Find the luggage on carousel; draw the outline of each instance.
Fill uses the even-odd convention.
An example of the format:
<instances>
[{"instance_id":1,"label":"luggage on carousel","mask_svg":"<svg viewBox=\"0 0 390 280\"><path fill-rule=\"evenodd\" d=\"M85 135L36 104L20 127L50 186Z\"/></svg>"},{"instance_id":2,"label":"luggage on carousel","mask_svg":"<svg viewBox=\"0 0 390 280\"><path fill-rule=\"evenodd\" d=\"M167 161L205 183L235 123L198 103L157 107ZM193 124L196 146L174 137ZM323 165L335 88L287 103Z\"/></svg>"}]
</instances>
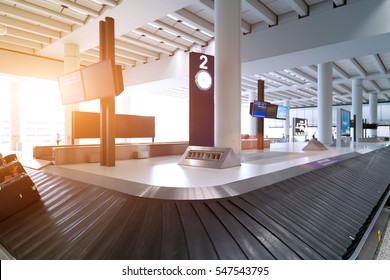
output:
<instances>
[{"instance_id":1,"label":"luggage on carousel","mask_svg":"<svg viewBox=\"0 0 390 280\"><path fill-rule=\"evenodd\" d=\"M31 204L36 201L40 199L39 193L35 185L29 176L25 171L23 167L19 161L13 161L2 166L0 166L0 221L6 218Z\"/></svg>"},{"instance_id":2,"label":"luggage on carousel","mask_svg":"<svg viewBox=\"0 0 390 280\"><path fill-rule=\"evenodd\" d=\"M26 173L24 169L24 168L19 161L12 161L14 162L7 163L2 166L0 166L0 183L1 183L10 179L20 174Z\"/></svg>"},{"instance_id":3,"label":"luggage on carousel","mask_svg":"<svg viewBox=\"0 0 390 280\"><path fill-rule=\"evenodd\" d=\"M15 213L31 204L36 201L40 199L39 193L35 185L31 179L27 174L20 174L15 177L4 182L0 184L0 221Z\"/></svg>"},{"instance_id":4,"label":"luggage on carousel","mask_svg":"<svg viewBox=\"0 0 390 280\"><path fill-rule=\"evenodd\" d=\"M5 155L4 159L6 163L15 162L13 161L18 161L18 159L16 155L17 154L10 154L6 156Z\"/></svg>"}]
</instances>

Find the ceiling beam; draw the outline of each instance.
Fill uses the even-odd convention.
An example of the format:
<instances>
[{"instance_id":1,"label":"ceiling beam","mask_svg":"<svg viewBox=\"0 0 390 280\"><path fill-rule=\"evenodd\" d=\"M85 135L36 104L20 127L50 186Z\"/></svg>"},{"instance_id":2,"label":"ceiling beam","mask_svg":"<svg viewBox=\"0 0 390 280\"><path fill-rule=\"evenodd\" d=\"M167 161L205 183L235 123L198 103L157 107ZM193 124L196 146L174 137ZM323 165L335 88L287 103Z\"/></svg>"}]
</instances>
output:
<instances>
[{"instance_id":1,"label":"ceiling beam","mask_svg":"<svg viewBox=\"0 0 390 280\"><path fill-rule=\"evenodd\" d=\"M276 72L278 75L291 82L299 85L304 85L308 83L303 77L300 77L296 75L288 70L284 71L280 71Z\"/></svg>"},{"instance_id":2,"label":"ceiling beam","mask_svg":"<svg viewBox=\"0 0 390 280\"><path fill-rule=\"evenodd\" d=\"M353 93L352 92L352 91L351 87L346 86L348 85L342 84L337 85L342 88L344 90L349 94Z\"/></svg>"},{"instance_id":3,"label":"ceiling beam","mask_svg":"<svg viewBox=\"0 0 390 280\"><path fill-rule=\"evenodd\" d=\"M290 98L298 99L302 99L302 96L299 94L290 89L289 90L281 91L276 91L281 95L285 94L284 95Z\"/></svg>"},{"instance_id":4,"label":"ceiling beam","mask_svg":"<svg viewBox=\"0 0 390 280\"><path fill-rule=\"evenodd\" d=\"M48 37L52 39L57 39L61 38L61 33L57 31L53 30L43 27L38 26L34 24L29 23L8 17L1 17L0 15L0 23L6 26L11 27L31 33L43 36Z\"/></svg>"},{"instance_id":5,"label":"ceiling beam","mask_svg":"<svg viewBox=\"0 0 390 280\"><path fill-rule=\"evenodd\" d=\"M132 53L132 52L121 49L115 49L115 55L119 57L130 59L134 61L139 61L137 62L145 63L147 62L147 58L138 54Z\"/></svg>"},{"instance_id":6,"label":"ceiling beam","mask_svg":"<svg viewBox=\"0 0 390 280\"><path fill-rule=\"evenodd\" d=\"M242 83L250 85L250 86L256 88L257 90L257 80L253 79L249 77L241 77L241 81Z\"/></svg>"},{"instance_id":7,"label":"ceiling beam","mask_svg":"<svg viewBox=\"0 0 390 280\"><path fill-rule=\"evenodd\" d=\"M105 5L110 6L108 7L112 7L112 8L117 6L117 1L113 0L98 0Z\"/></svg>"},{"instance_id":8,"label":"ceiling beam","mask_svg":"<svg viewBox=\"0 0 390 280\"><path fill-rule=\"evenodd\" d=\"M179 10L174 13L175 17L185 22L187 22L193 26L201 30L203 30L210 34L210 35L214 36L214 25L206 20L194 14L183 8Z\"/></svg>"},{"instance_id":9,"label":"ceiling beam","mask_svg":"<svg viewBox=\"0 0 390 280\"><path fill-rule=\"evenodd\" d=\"M268 25L272 26L277 24L278 23L278 19L276 14L271 11L268 7L261 2L257 0L245 0L249 6L254 10L251 11L255 13L264 20Z\"/></svg>"},{"instance_id":10,"label":"ceiling beam","mask_svg":"<svg viewBox=\"0 0 390 280\"><path fill-rule=\"evenodd\" d=\"M137 31L141 33L143 35L166 44L169 45L170 45L183 50L185 51L189 51L190 49L190 48L186 46L161 36L141 28L137 29Z\"/></svg>"},{"instance_id":11,"label":"ceiling beam","mask_svg":"<svg viewBox=\"0 0 390 280\"><path fill-rule=\"evenodd\" d=\"M38 50L42 49L43 45L42 44L15 37L12 37L8 35L4 35L6 36L2 36L1 39L2 42L6 42L12 44L23 47L32 48L30 49Z\"/></svg>"},{"instance_id":12,"label":"ceiling beam","mask_svg":"<svg viewBox=\"0 0 390 280\"><path fill-rule=\"evenodd\" d=\"M304 17L309 15L309 7L304 0L286 0L286 1L295 11L299 16Z\"/></svg>"},{"instance_id":13,"label":"ceiling beam","mask_svg":"<svg viewBox=\"0 0 390 280\"><path fill-rule=\"evenodd\" d=\"M389 79L390 75L390 72L386 72L386 74L382 74L378 72L374 73L370 73L368 74L363 78L361 74L360 73L349 76L349 78L347 79L343 77L338 77L333 79L333 82L338 84L343 83L351 83L351 80L357 79L368 80L374 80Z\"/></svg>"},{"instance_id":14,"label":"ceiling beam","mask_svg":"<svg viewBox=\"0 0 390 280\"><path fill-rule=\"evenodd\" d=\"M100 55L96 53L98 52L95 49L92 53L92 50L90 50L82 53L80 53L80 60L83 61L88 61L94 63L96 63L100 61Z\"/></svg>"},{"instance_id":15,"label":"ceiling beam","mask_svg":"<svg viewBox=\"0 0 390 280\"><path fill-rule=\"evenodd\" d=\"M268 72L267 74L271 75L266 77L268 78L284 85L291 86L295 83L291 81L292 80L286 78L282 75L277 72L271 71L273 72Z\"/></svg>"},{"instance_id":16,"label":"ceiling beam","mask_svg":"<svg viewBox=\"0 0 390 280\"><path fill-rule=\"evenodd\" d=\"M372 80L369 81L369 82L374 88L378 93L382 91L382 90L376 82Z\"/></svg>"},{"instance_id":17,"label":"ceiling beam","mask_svg":"<svg viewBox=\"0 0 390 280\"><path fill-rule=\"evenodd\" d=\"M245 21L243 20L241 20L241 28L243 33L246 34L251 32L251 25Z\"/></svg>"},{"instance_id":18,"label":"ceiling beam","mask_svg":"<svg viewBox=\"0 0 390 280\"><path fill-rule=\"evenodd\" d=\"M186 40L192 41L199 44L203 46L207 46L207 42L198 38L199 37L194 36L183 31L173 26L167 24L159 20L158 20L153 23L155 24L162 28L164 29L162 30L169 30L174 33L177 34L182 37L188 39Z\"/></svg>"},{"instance_id":19,"label":"ceiling beam","mask_svg":"<svg viewBox=\"0 0 390 280\"><path fill-rule=\"evenodd\" d=\"M306 66L317 74L317 79L318 77L318 67L315 65L308 65L310 66Z\"/></svg>"},{"instance_id":20,"label":"ceiling beam","mask_svg":"<svg viewBox=\"0 0 390 280\"><path fill-rule=\"evenodd\" d=\"M41 6L28 2L20 0L12 0L12 2L16 3L18 8L19 7L27 7L27 9L32 10L37 12L37 14L41 14L52 17L58 20L67 22L71 24L75 24L79 26L80 26L84 25L84 21L75 18L59 12L56 12L50 9L45 8Z\"/></svg>"},{"instance_id":21,"label":"ceiling beam","mask_svg":"<svg viewBox=\"0 0 390 280\"><path fill-rule=\"evenodd\" d=\"M381 74L386 74L387 72L387 70L383 63L383 62L378 54L377 54L370 55L371 58L374 64L378 70Z\"/></svg>"},{"instance_id":22,"label":"ceiling beam","mask_svg":"<svg viewBox=\"0 0 390 280\"><path fill-rule=\"evenodd\" d=\"M13 7L0 3L0 13L9 14L13 17L23 21L32 23L52 29L59 31L70 33L72 29L71 25L59 22L56 20L30 12Z\"/></svg>"},{"instance_id":23,"label":"ceiling beam","mask_svg":"<svg viewBox=\"0 0 390 280\"><path fill-rule=\"evenodd\" d=\"M348 92L346 95L346 93L342 91L343 89L342 87L341 90L340 90L336 88L334 86L332 92L337 95L341 97L343 97L347 95L348 94L349 94Z\"/></svg>"},{"instance_id":24,"label":"ceiling beam","mask_svg":"<svg viewBox=\"0 0 390 280\"><path fill-rule=\"evenodd\" d=\"M90 15L94 17L98 17L100 14L100 12L98 12L85 6L78 4L78 3L66 0L56 0L65 8L73 8L73 11L76 11L85 15Z\"/></svg>"},{"instance_id":25,"label":"ceiling beam","mask_svg":"<svg viewBox=\"0 0 390 280\"><path fill-rule=\"evenodd\" d=\"M265 73L260 75L261 74L255 75L259 78L265 81L266 84L267 82L267 85L271 85L271 86L279 88L281 86L289 86L289 84L287 83L283 83L278 79L271 77L268 75L267 74L269 73ZM269 82L271 83L268 83Z\"/></svg>"},{"instance_id":26,"label":"ceiling beam","mask_svg":"<svg viewBox=\"0 0 390 280\"><path fill-rule=\"evenodd\" d=\"M317 79L316 77L312 77L312 76L296 68L292 68L294 69L289 69L289 71L308 80L313 83L317 83Z\"/></svg>"},{"instance_id":27,"label":"ceiling beam","mask_svg":"<svg viewBox=\"0 0 390 280\"><path fill-rule=\"evenodd\" d=\"M145 57L149 57L155 59L159 59L160 57L158 53L141 47L130 44L120 40L115 40L115 47L121 49L126 50L131 52Z\"/></svg>"},{"instance_id":28,"label":"ceiling beam","mask_svg":"<svg viewBox=\"0 0 390 280\"><path fill-rule=\"evenodd\" d=\"M254 87L250 85L243 83L241 83L241 89L247 90L249 91L253 91L257 90L257 87Z\"/></svg>"},{"instance_id":29,"label":"ceiling beam","mask_svg":"<svg viewBox=\"0 0 390 280\"><path fill-rule=\"evenodd\" d=\"M85 60L93 62L95 61L95 63L99 61L100 59L100 53L98 48L94 48L80 54L80 57ZM122 51L120 50L115 50L116 55L115 56L115 62L118 63L125 64L131 66L135 66L136 62L136 61L130 58L131 57L124 56ZM116 54L120 53L119 54L119 55Z\"/></svg>"},{"instance_id":30,"label":"ceiling beam","mask_svg":"<svg viewBox=\"0 0 390 280\"><path fill-rule=\"evenodd\" d=\"M305 88L297 89L298 92L301 92L308 96L317 96L317 90L311 87L309 88Z\"/></svg>"},{"instance_id":31,"label":"ceiling beam","mask_svg":"<svg viewBox=\"0 0 390 280\"><path fill-rule=\"evenodd\" d=\"M336 7L341 6L346 4L346 0L333 0L333 2Z\"/></svg>"},{"instance_id":32,"label":"ceiling beam","mask_svg":"<svg viewBox=\"0 0 390 280\"><path fill-rule=\"evenodd\" d=\"M17 52L29 54L34 54L34 49L31 48L13 44L14 43L9 43L0 41L0 48L3 49L8 50L12 50L13 52Z\"/></svg>"},{"instance_id":33,"label":"ceiling beam","mask_svg":"<svg viewBox=\"0 0 390 280\"><path fill-rule=\"evenodd\" d=\"M33 33L20 30L16 29L12 27L8 27L7 30L7 35L28 41L29 41L37 43L44 45L48 45L51 43L51 39L47 37L39 35Z\"/></svg>"},{"instance_id":34,"label":"ceiling beam","mask_svg":"<svg viewBox=\"0 0 390 280\"><path fill-rule=\"evenodd\" d=\"M214 5L214 1L212 0L199 0L199 2L203 7L203 8L208 10L209 12L214 14L214 9L215 11Z\"/></svg>"},{"instance_id":35,"label":"ceiling beam","mask_svg":"<svg viewBox=\"0 0 390 280\"><path fill-rule=\"evenodd\" d=\"M120 40L123 40L133 45L141 47L146 49L146 51L149 50L157 53L157 57L154 55L150 57L152 57L156 59L159 59L160 57L158 53L162 53L171 56L174 54L173 52L160 47L143 42L138 39L133 38L128 35L124 35L120 37Z\"/></svg>"},{"instance_id":36,"label":"ceiling beam","mask_svg":"<svg viewBox=\"0 0 390 280\"><path fill-rule=\"evenodd\" d=\"M383 96L388 100L386 101L390 101L390 97L388 93L383 93Z\"/></svg>"},{"instance_id":37,"label":"ceiling beam","mask_svg":"<svg viewBox=\"0 0 390 280\"><path fill-rule=\"evenodd\" d=\"M289 100L294 99L295 101L295 98L294 98L290 95L284 92L277 91L271 92L269 92L265 91L265 96L267 96L269 98L279 98L281 100Z\"/></svg>"},{"instance_id":38,"label":"ceiling beam","mask_svg":"<svg viewBox=\"0 0 390 280\"><path fill-rule=\"evenodd\" d=\"M345 79L350 79L350 76L340 67L336 64L337 63L332 62L332 66L334 71L338 73L339 75Z\"/></svg>"},{"instance_id":39,"label":"ceiling beam","mask_svg":"<svg viewBox=\"0 0 390 280\"><path fill-rule=\"evenodd\" d=\"M115 61L118 63L128 65L132 67L136 65L136 62L135 61L128 58L121 57L119 56L115 56Z\"/></svg>"},{"instance_id":40,"label":"ceiling beam","mask_svg":"<svg viewBox=\"0 0 390 280\"><path fill-rule=\"evenodd\" d=\"M349 60L356 71L363 77L367 77L367 73L364 69L358 62L354 57L353 59L349 59Z\"/></svg>"}]
</instances>

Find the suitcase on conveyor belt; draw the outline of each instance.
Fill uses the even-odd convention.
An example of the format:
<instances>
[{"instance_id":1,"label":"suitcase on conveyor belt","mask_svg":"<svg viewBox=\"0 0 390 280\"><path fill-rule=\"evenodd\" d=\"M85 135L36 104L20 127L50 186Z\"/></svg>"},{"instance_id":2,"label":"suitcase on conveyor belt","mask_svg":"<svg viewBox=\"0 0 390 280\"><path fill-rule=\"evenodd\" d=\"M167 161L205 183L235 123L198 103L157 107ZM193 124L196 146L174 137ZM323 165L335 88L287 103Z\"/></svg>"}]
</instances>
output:
<instances>
[{"instance_id":1,"label":"suitcase on conveyor belt","mask_svg":"<svg viewBox=\"0 0 390 280\"><path fill-rule=\"evenodd\" d=\"M12 177L7 177L8 179L1 181L0 186L0 221L1 221L36 201L40 199L39 193L35 185L29 176L24 172L16 174ZM3 176L4 170L0 170L0 172ZM25 169L20 165L23 170ZM17 164L16 167L19 167ZM16 163L21 164L19 162Z\"/></svg>"},{"instance_id":2,"label":"suitcase on conveyor belt","mask_svg":"<svg viewBox=\"0 0 390 280\"><path fill-rule=\"evenodd\" d=\"M9 163L8 163L0 167L0 183L1 183L10 179L20 174L25 173L26 173L24 168L19 161L14 161Z\"/></svg>"}]
</instances>

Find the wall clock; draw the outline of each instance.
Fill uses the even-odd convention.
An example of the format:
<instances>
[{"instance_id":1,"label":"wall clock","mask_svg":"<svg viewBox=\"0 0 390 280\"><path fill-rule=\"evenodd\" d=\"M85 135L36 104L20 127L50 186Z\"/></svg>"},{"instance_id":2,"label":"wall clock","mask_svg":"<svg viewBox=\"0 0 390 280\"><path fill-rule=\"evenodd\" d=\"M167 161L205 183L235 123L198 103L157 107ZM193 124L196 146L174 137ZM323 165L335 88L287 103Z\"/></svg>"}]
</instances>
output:
<instances>
[{"instance_id":1,"label":"wall clock","mask_svg":"<svg viewBox=\"0 0 390 280\"><path fill-rule=\"evenodd\" d=\"M213 80L212 77L208 71L204 70L199 70L195 76L195 82L197 86L200 90L206 91L210 89L212 85Z\"/></svg>"}]
</instances>

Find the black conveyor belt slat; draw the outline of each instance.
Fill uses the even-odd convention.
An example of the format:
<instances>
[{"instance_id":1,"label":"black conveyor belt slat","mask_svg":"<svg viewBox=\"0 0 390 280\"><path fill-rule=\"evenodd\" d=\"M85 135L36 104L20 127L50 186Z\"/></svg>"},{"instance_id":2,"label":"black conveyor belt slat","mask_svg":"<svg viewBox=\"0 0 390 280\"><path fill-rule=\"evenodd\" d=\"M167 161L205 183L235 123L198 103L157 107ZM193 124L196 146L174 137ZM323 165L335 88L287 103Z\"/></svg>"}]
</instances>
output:
<instances>
[{"instance_id":1,"label":"black conveyor belt slat","mask_svg":"<svg viewBox=\"0 0 390 280\"><path fill-rule=\"evenodd\" d=\"M146 200L147 207L146 208L146 212L143 213L143 220L142 227L138 229L140 233L135 243L130 259L160 259L162 243L162 207L160 199L156 201Z\"/></svg>"},{"instance_id":2,"label":"black conveyor belt slat","mask_svg":"<svg viewBox=\"0 0 390 280\"><path fill-rule=\"evenodd\" d=\"M204 203L193 202L193 206L205 227L206 231L210 237L213 245L217 254L219 259L247 259L244 253L241 249L228 230L224 226L212 210ZM226 245L229 244L229 246Z\"/></svg>"},{"instance_id":3,"label":"black conveyor belt slat","mask_svg":"<svg viewBox=\"0 0 390 280\"><path fill-rule=\"evenodd\" d=\"M110 256L114 255L118 259L130 259L134 253L134 249L137 241L144 233L140 231L143 225L148 206L145 199L135 199L136 201L131 204L127 203L126 206L131 209L126 214L130 216L126 222L124 227L121 231L120 235L114 245L109 252L108 259L113 258ZM153 259L154 255L152 251L150 259Z\"/></svg>"},{"instance_id":4,"label":"black conveyor belt slat","mask_svg":"<svg viewBox=\"0 0 390 280\"><path fill-rule=\"evenodd\" d=\"M343 193L342 191L335 191L336 185L334 185L332 189L325 185L322 180L318 180L318 178L313 182L311 177L307 177L305 173L301 177L305 185L310 183L315 185L317 187L311 191L316 192L326 200L334 203L334 207L339 211L342 211L358 221L364 220L365 218L364 212L360 211L360 208L355 205L359 202L349 197L347 193Z\"/></svg>"},{"instance_id":5,"label":"black conveyor belt slat","mask_svg":"<svg viewBox=\"0 0 390 280\"><path fill-rule=\"evenodd\" d=\"M260 242L266 251L266 255L260 258L263 259L267 258L271 259L273 258L278 259L300 259L300 257L292 250L285 245L282 241L277 238L261 224L261 222L257 221L249 216L249 215L235 204L234 201L240 198L232 198L232 199L221 201L221 203L236 219L242 223L249 232Z\"/></svg>"},{"instance_id":6,"label":"black conveyor belt slat","mask_svg":"<svg viewBox=\"0 0 390 280\"><path fill-rule=\"evenodd\" d=\"M363 202L368 201L367 206L371 202L377 198L375 191L365 188L365 185L375 183L375 178L368 178L362 173L352 170L347 170L349 171L344 170L338 171L324 170L324 176L333 176L339 185L343 187L347 184L352 184L356 187L350 190L349 190L351 194L353 194L360 198Z\"/></svg>"},{"instance_id":7,"label":"black conveyor belt slat","mask_svg":"<svg viewBox=\"0 0 390 280\"><path fill-rule=\"evenodd\" d=\"M316 237L312 234L310 229L305 229L303 226L288 218L275 212L272 208L265 204L254 193L249 195L245 195L244 199L246 200L262 212L269 217L276 223L281 225L298 239L304 242L316 252L320 252L324 259L337 259L337 254L333 250L324 244L322 239Z\"/></svg>"},{"instance_id":8,"label":"black conveyor belt slat","mask_svg":"<svg viewBox=\"0 0 390 280\"><path fill-rule=\"evenodd\" d=\"M162 211L163 219L162 223L163 227L162 232L162 236L161 259L188 259L189 255L187 249L187 244L182 223L180 222L180 218L178 209L176 203L170 203L164 202L162 205L163 209Z\"/></svg>"},{"instance_id":9,"label":"black conveyor belt slat","mask_svg":"<svg viewBox=\"0 0 390 280\"><path fill-rule=\"evenodd\" d=\"M370 202L365 199L360 192L359 194L356 189L350 190L349 189L344 187L344 179L340 179L336 177L334 177L334 190L337 194L339 193L343 195L345 195L345 197L349 197L348 201L351 201L355 206L357 208L364 213L370 208ZM322 174L318 174L318 177L323 178L321 179L328 178L332 174L328 173L330 174L320 173ZM356 186L356 184L351 182L350 184L354 186Z\"/></svg>"},{"instance_id":10,"label":"black conveyor belt slat","mask_svg":"<svg viewBox=\"0 0 390 280\"><path fill-rule=\"evenodd\" d=\"M302 211L307 211L307 207L310 207L311 211L309 213L316 217L321 222L329 225L333 228L338 229L334 232L343 232L350 236L354 230L350 226L341 224L341 226L339 222L335 222L334 216L329 214L326 209L318 207L318 206L306 197L302 197L295 193L289 192L283 182L279 182L274 189L277 192L281 193L288 198L291 203L297 207L303 207Z\"/></svg>"},{"instance_id":11,"label":"black conveyor belt slat","mask_svg":"<svg viewBox=\"0 0 390 280\"><path fill-rule=\"evenodd\" d=\"M372 222L390 189L390 146L350 158L261 188L261 177L235 182L234 185L251 184L253 191L232 197L197 200L171 200L139 197L26 168L40 192L41 200L29 206L0 222L0 243L17 259L314 259L343 259L352 255ZM258 181L259 187L254 189Z\"/></svg>"},{"instance_id":12,"label":"black conveyor belt slat","mask_svg":"<svg viewBox=\"0 0 390 280\"><path fill-rule=\"evenodd\" d=\"M274 190L267 192L262 192L259 190L263 198L276 209L286 215L290 215L291 219L301 220L305 223L309 223L313 228L313 230L318 230L326 234L333 239L333 235L336 229L341 232L343 237L349 233L346 230L340 227L336 227L332 224L328 224L332 221L313 211L309 212L305 211L305 209L301 204L297 204L285 197L280 193Z\"/></svg>"},{"instance_id":13,"label":"black conveyor belt slat","mask_svg":"<svg viewBox=\"0 0 390 280\"><path fill-rule=\"evenodd\" d=\"M111 258L119 259L121 247L126 245L126 234L122 233L126 231L126 226L132 223L132 218L135 204L139 201L136 199L129 199L122 204L119 211L111 213L113 214L110 218L107 223L102 230L98 234L95 239L96 241L88 246L90 247L79 257L86 259L113 259Z\"/></svg>"},{"instance_id":14,"label":"black conveyor belt slat","mask_svg":"<svg viewBox=\"0 0 390 280\"><path fill-rule=\"evenodd\" d=\"M318 211L322 213L328 217L336 226L338 221L342 221L343 228L347 226L353 230L359 229L360 224L354 220L343 211L341 212L336 210L333 202L329 202L322 198L327 197L326 195L320 196L319 195L309 191L312 190L316 190L315 179L316 178L312 178L313 182L307 185L301 180L301 176L298 180L293 177L289 184L289 188L291 188L295 191L294 194L295 196L305 200L305 203L307 203L313 207L318 209ZM333 184L329 183L327 188L332 189ZM334 218L337 217L337 219Z\"/></svg>"},{"instance_id":15,"label":"black conveyor belt slat","mask_svg":"<svg viewBox=\"0 0 390 280\"><path fill-rule=\"evenodd\" d=\"M275 259L258 240L246 229L240 221L244 217L238 216L236 211L236 216L231 214L226 208L233 210L227 202L226 204L226 200L221 200L220 203L215 202L213 203L208 203L208 205L219 219L224 225L230 233L242 251L248 259ZM237 257L231 256L234 259L238 259Z\"/></svg>"},{"instance_id":16,"label":"black conveyor belt slat","mask_svg":"<svg viewBox=\"0 0 390 280\"><path fill-rule=\"evenodd\" d=\"M184 232L187 242L187 246L189 254L189 259L218 259L218 256L214 246L216 245L211 241L209 235L204 226L198 215L193 208L192 204L188 203L178 202L178 207L180 215L180 222L183 224ZM215 224L215 227L218 228L218 224ZM197 205L197 202L192 203Z\"/></svg>"},{"instance_id":17,"label":"black conveyor belt slat","mask_svg":"<svg viewBox=\"0 0 390 280\"><path fill-rule=\"evenodd\" d=\"M69 259L85 259L89 252L93 252L92 248L97 244L99 239L103 233L110 229L107 227L111 224L104 221L109 220L118 213L124 203L123 197L110 197L111 204L105 204L106 207L99 217L97 217L95 221L91 223L87 230L86 230L81 234L67 246L61 254L56 258ZM96 231L97 227L100 231ZM105 237L105 241L109 238ZM106 248L105 246L102 247Z\"/></svg>"},{"instance_id":18,"label":"black conveyor belt slat","mask_svg":"<svg viewBox=\"0 0 390 280\"><path fill-rule=\"evenodd\" d=\"M245 200L245 197L249 195L244 195L239 198L234 200L234 203L254 219L261 222L261 224L277 238L282 242L284 242L288 248L292 250L303 259L322 259L324 258L307 245L305 242L298 238L292 233L284 227L270 218L261 211Z\"/></svg>"},{"instance_id":19,"label":"black conveyor belt slat","mask_svg":"<svg viewBox=\"0 0 390 280\"><path fill-rule=\"evenodd\" d=\"M343 245L345 240L342 239L342 235L338 234L336 235L333 229L327 225L323 223L318 223L316 218L315 218L308 213L296 213L291 206L287 207L284 204L282 199L280 202L270 197L264 192L260 193L255 192L254 194L262 201L274 209L274 211L279 212L280 215L284 215L287 218L299 224L304 228L310 231L311 234L317 238L322 239L324 243L325 243L335 251L342 254L344 248Z\"/></svg>"}]
</instances>

